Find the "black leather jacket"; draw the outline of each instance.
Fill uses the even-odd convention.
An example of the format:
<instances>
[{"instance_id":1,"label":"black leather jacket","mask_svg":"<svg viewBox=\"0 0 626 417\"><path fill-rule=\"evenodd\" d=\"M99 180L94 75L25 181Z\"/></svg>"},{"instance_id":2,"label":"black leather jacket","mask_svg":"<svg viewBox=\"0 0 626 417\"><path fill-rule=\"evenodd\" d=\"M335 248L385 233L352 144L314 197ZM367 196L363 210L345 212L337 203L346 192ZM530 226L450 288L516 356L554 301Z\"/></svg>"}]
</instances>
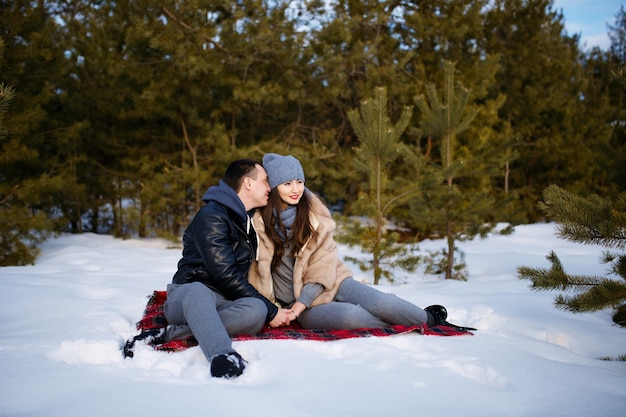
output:
<instances>
[{"instance_id":1,"label":"black leather jacket","mask_svg":"<svg viewBox=\"0 0 626 417\"><path fill-rule=\"evenodd\" d=\"M255 297L264 301L268 309L267 322L271 321L277 313L277 307L255 289L248 281L247 275L257 252L257 237L242 202L232 188L221 181L219 185L210 188L202 199L207 203L196 215L184 233L182 257L178 264L178 269L173 278L174 284L183 284L197 281L222 294L225 298L233 300L245 297Z\"/></svg>"}]
</instances>

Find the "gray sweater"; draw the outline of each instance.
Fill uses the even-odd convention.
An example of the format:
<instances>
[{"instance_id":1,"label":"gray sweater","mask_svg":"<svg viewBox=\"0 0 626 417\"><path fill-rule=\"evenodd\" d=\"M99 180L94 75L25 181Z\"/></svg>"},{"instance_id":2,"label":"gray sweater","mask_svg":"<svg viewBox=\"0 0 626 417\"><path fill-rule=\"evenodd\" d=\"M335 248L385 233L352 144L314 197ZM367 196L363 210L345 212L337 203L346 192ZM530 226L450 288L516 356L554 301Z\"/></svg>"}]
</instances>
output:
<instances>
[{"instance_id":1,"label":"gray sweater","mask_svg":"<svg viewBox=\"0 0 626 417\"><path fill-rule=\"evenodd\" d=\"M315 283L310 283L303 285L300 296L295 300L293 281L293 272L295 260L290 254L291 247L286 248L279 265L272 273L272 277L275 296L281 305L285 307L289 307L298 301L309 308L314 300L323 292L324 288L321 284Z\"/></svg>"}]
</instances>

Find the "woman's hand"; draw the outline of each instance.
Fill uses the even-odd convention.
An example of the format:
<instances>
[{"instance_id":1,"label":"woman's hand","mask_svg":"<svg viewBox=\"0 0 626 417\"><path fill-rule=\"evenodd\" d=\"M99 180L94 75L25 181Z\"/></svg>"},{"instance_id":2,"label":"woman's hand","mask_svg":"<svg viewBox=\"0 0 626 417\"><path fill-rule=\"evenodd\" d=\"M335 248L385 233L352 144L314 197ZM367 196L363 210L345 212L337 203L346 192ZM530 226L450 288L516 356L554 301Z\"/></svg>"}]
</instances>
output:
<instances>
[{"instance_id":1,"label":"woman's hand","mask_svg":"<svg viewBox=\"0 0 626 417\"><path fill-rule=\"evenodd\" d=\"M298 301L297 301L292 305L291 310L294 314L295 312L295 318L299 317L306 309L307 308L306 305Z\"/></svg>"}]
</instances>

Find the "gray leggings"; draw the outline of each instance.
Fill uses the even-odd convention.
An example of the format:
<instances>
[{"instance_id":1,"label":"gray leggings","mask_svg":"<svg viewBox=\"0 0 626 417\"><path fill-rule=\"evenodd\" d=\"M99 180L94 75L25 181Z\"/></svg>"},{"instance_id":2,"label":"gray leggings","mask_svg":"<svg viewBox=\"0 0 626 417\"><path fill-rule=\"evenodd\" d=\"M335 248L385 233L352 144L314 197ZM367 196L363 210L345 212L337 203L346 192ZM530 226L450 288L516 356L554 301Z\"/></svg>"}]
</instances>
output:
<instances>
[{"instance_id":1,"label":"gray leggings","mask_svg":"<svg viewBox=\"0 0 626 417\"><path fill-rule=\"evenodd\" d=\"M194 335L201 349L208 361L215 355L233 351L231 336L258 333L263 327L267 314L267 308L261 299L250 297L242 298L232 301L226 299L221 295L198 282L178 285L170 284L167 288L167 299L164 306L165 316L169 324L166 335L168 341Z\"/></svg>"},{"instance_id":2,"label":"gray leggings","mask_svg":"<svg viewBox=\"0 0 626 417\"><path fill-rule=\"evenodd\" d=\"M353 329L371 327L383 327L396 324L411 325L425 323L427 319L427 313L421 308L393 294L385 293L351 278L343 281L333 302L312 307L304 311L300 316L298 320L303 327L309 329L325 329L329 330L342 329Z\"/></svg>"}]
</instances>

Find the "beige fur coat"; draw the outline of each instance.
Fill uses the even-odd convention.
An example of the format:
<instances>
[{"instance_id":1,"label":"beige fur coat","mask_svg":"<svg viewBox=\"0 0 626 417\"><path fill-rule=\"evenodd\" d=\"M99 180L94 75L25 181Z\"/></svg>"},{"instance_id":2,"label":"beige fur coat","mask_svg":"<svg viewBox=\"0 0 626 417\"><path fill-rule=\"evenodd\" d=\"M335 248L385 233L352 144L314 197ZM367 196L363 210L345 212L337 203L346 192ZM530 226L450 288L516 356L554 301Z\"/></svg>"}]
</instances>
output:
<instances>
[{"instance_id":1,"label":"beige fur coat","mask_svg":"<svg viewBox=\"0 0 626 417\"><path fill-rule=\"evenodd\" d=\"M314 193L309 193L312 199L310 218L314 231L312 236L297 255L294 267L293 280L295 297L299 297L302 287L307 283L318 283L324 287L324 291L313 301L312 306L327 303L333 300L338 290L340 283L345 279L352 276L350 269L339 259L337 246L333 234L336 228L336 224L325 204ZM265 225L258 210L253 217L253 223L259 238L259 249L258 260L252 264L248 277L251 284L263 295L276 304L276 300L274 294L270 267L274 250L273 244L265 233Z\"/></svg>"}]
</instances>

